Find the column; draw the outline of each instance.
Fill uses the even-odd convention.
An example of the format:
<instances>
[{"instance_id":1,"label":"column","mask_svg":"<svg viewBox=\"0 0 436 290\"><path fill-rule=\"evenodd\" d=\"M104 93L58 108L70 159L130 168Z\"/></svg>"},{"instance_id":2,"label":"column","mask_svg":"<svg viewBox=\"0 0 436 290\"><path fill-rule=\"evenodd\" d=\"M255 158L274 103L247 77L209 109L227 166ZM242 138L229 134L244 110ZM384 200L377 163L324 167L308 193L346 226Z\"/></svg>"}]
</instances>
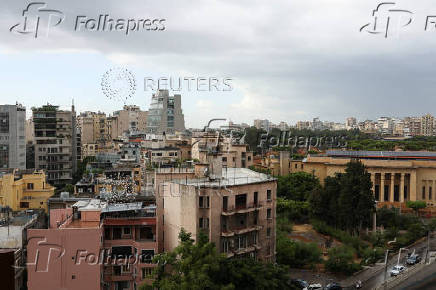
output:
<instances>
[{"instance_id":1,"label":"column","mask_svg":"<svg viewBox=\"0 0 436 290\"><path fill-rule=\"evenodd\" d=\"M380 196L380 201L384 202L385 201L384 198L384 191L385 183L384 185L385 179L385 173L383 172L381 172L380 189L379 188Z\"/></svg>"},{"instance_id":2,"label":"column","mask_svg":"<svg viewBox=\"0 0 436 290\"><path fill-rule=\"evenodd\" d=\"M375 173L371 173L372 190L374 195L375 195Z\"/></svg>"},{"instance_id":3,"label":"column","mask_svg":"<svg viewBox=\"0 0 436 290\"><path fill-rule=\"evenodd\" d=\"M412 171L410 174L410 178L409 191L409 200L414 201L418 200L417 199L417 194L416 190L417 186L416 182L417 180L416 175L416 171Z\"/></svg>"},{"instance_id":4,"label":"column","mask_svg":"<svg viewBox=\"0 0 436 290\"><path fill-rule=\"evenodd\" d=\"M436 193L435 184L435 180L432 180L432 201L435 201L436 199Z\"/></svg>"},{"instance_id":5,"label":"column","mask_svg":"<svg viewBox=\"0 0 436 290\"><path fill-rule=\"evenodd\" d=\"M390 196L389 200L390 202L394 202L394 185L395 177L395 173L391 173L391 179L390 192Z\"/></svg>"},{"instance_id":6,"label":"column","mask_svg":"<svg viewBox=\"0 0 436 290\"><path fill-rule=\"evenodd\" d=\"M404 203L404 182L405 174L403 173L399 174L401 175L400 180L400 188L399 192L400 196L400 202L403 203Z\"/></svg>"}]
</instances>

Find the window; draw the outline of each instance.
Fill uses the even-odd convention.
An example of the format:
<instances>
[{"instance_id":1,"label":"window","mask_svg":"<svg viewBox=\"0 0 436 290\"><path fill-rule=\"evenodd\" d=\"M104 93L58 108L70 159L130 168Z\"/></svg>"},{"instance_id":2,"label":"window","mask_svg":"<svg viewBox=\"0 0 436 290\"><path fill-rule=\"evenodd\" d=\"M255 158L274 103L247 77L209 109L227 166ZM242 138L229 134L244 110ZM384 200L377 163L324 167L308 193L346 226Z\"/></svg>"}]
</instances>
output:
<instances>
[{"instance_id":1,"label":"window","mask_svg":"<svg viewBox=\"0 0 436 290\"><path fill-rule=\"evenodd\" d=\"M29 190L33 190L34 188L34 184L32 183L27 183L27 189Z\"/></svg>"},{"instance_id":2,"label":"window","mask_svg":"<svg viewBox=\"0 0 436 290\"><path fill-rule=\"evenodd\" d=\"M199 227L202 229L208 229L209 227L209 218L199 218Z\"/></svg>"},{"instance_id":3,"label":"window","mask_svg":"<svg viewBox=\"0 0 436 290\"><path fill-rule=\"evenodd\" d=\"M139 229L139 236L140 240L154 240L154 237L152 229L150 226L144 226Z\"/></svg>"},{"instance_id":4,"label":"window","mask_svg":"<svg viewBox=\"0 0 436 290\"><path fill-rule=\"evenodd\" d=\"M129 227L124 227L123 230L123 234L126 235L130 235L131 233L131 228Z\"/></svg>"},{"instance_id":5,"label":"window","mask_svg":"<svg viewBox=\"0 0 436 290\"><path fill-rule=\"evenodd\" d=\"M142 270L142 279L144 279L152 276L153 268L144 268L140 269Z\"/></svg>"},{"instance_id":6,"label":"window","mask_svg":"<svg viewBox=\"0 0 436 290\"><path fill-rule=\"evenodd\" d=\"M242 209L246 208L247 204L247 195L245 194L239 194L241 195L236 195L235 202L236 209Z\"/></svg>"},{"instance_id":7,"label":"window","mask_svg":"<svg viewBox=\"0 0 436 290\"><path fill-rule=\"evenodd\" d=\"M425 196L425 186L423 186L422 189L422 199L423 199L427 198Z\"/></svg>"},{"instance_id":8,"label":"window","mask_svg":"<svg viewBox=\"0 0 436 290\"><path fill-rule=\"evenodd\" d=\"M203 196L199 196L199 208L203 208L204 197Z\"/></svg>"},{"instance_id":9,"label":"window","mask_svg":"<svg viewBox=\"0 0 436 290\"><path fill-rule=\"evenodd\" d=\"M222 252L227 253L229 250L229 241L227 240L223 240L222 243Z\"/></svg>"},{"instance_id":10,"label":"window","mask_svg":"<svg viewBox=\"0 0 436 290\"><path fill-rule=\"evenodd\" d=\"M141 261L142 263L146 263L148 264L152 263L152 260L154 256L154 250L142 250L141 253Z\"/></svg>"},{"instance_id":11,"label":"window","mask_svg":"<svg viewBox=\"0 0 436 290\"><path fill-rule=\"evenodd\" d=\"M123 272L121 273L130 273L130 265L128 264L126 265L122 265L121 271Z\"/></svg>"},{"instance_id":12,"label":"window","mask_svg":"<svg viewBox=\"0 0 436 290\"><path fill-rule=\"evenodd\" d=\"M298 168L298 164L295 164L295 169L297 169Z\"/></svg>"},{"instance_id":13,"label":"window","mask_svg":"<svg viewBox=\"0 0 436 290\"><path fill-rule=\"evenodd\" d=\"M272 197L271 190L267 190L267 200L270 201L272 200Z\"/></svg>"},{"instance_id":14,"label":"window","mask_svg":"<svg viewBox=\"0 0 436 290\"><path fill-rule=\"evenodd\" d=\"M222 161L225 162L227 162L227 157L222 157Z\"/></svg>"},{"instance_id":15,"label":"window","mask_svg":"<svg viewBox=\"0 0 436 290\"><path fill-rule=\"evenodd\" d=\"M269 207L269 209L267 209L267 219L271 219L272 217L272 211Z\"/></svg>"},{"instance_id":16,"label":"window","mask_svg":"<svg viewBox=\"0 0 436 290\"><path fill-rule=\"evenodd\" d=\"M20 202L20 207L23 208L29 208L29 202Z\"/></svg>"},{"instance_id":17,"label":"window","mask_svg":"<svg viewBox=\"0 0 436 290\"><path fill-rule=\"evenodd\" d=\"M121 275L121 266L113 266L113 275L119 275L117 276Z\"/></svg>"},{"instance_id":18,"label":"window","mask_svg":"<svg viewBox=\"0 0 436 290\"><path fill-rule=\"evenodd\" d=\"M271 235L271 229L269 226L267 229L267 237L270 237Z\"/></svg>"},{"instance_id":19,"label":"window","mask_svg":"<svg viewBox=\"0 0 436 290\"><path fill-rule=\"evenodd\" d=\"M302 163L301 165L301 169L304 169L304 165Z\"/></svg>"},{"instance_id":20,"label":"window","mask_svg":"<svg viewBox=\"0 0 436 290\"><path fill-rule=\"evenodd\" d=\"M113 239L121 239L121 228L113 228Z\"/></svg>"},{"instance_id":21,"label":"window","mask_svg":"<svg viewBox=\"0 0 436 290\"><path fill-rule=\"evenodd\" d=\"M72 279L76 279L76 276L74 275L72 275Z\"/></svg>"}]
</instances>

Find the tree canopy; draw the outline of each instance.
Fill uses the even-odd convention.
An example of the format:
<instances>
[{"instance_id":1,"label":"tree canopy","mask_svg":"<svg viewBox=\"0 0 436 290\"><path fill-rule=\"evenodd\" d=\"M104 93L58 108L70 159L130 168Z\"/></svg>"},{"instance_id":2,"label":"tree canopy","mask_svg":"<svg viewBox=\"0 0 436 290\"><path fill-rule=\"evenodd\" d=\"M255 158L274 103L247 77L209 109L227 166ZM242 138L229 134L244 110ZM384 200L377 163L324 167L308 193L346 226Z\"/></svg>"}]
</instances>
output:
<instances>
[{"instance_id":1,"label":"tree canopy","mask_svg":"<svg viewBox=\"0 0 436 290\"><path fill-rule=\"evenodd\" d=\"M290 200L301 201L306 201L314 190L320 187L319 179L315 175L304 172L296 172L287 175L278 177L277 196L286 198Z\"/></svg>"},{"instance_id":2,"label":"tree canopy","mask_svg":"<svg viewBox=\"0 0 436 290\"><path fill-rule=\"evenodd\" d=\"M253 259L228 259L217 252L214 244L209 242L207 237L204 233L200 233L196 242L191 238L191 234L182 229L179 235L180 244L174 251L163 253L155 256L153 262L157 264L154 274L155 279L152 285L142 285L139 289L160 289L164 290L169 289L221 289L225 290L230 289L293 289L289 279L287 269L273 264L257 262Z\"/></svg>"},{"instance_id":3,"label":"tree canopy","mask_svg":"<svg viewBox=\"0 0 436 290\"><path fill-rule=\"evenodd\" d=\"M358 233L362 227L370 225L371 215L374 211L375 207L375 202L372 190L372 185L370 175L366 170L364 165L359 161L352 161L348 163L344 173L338 174L334 177L330 177L326 178L324 187L314 191L310 199L312 207L312 217L323 220L328 224L346 230L351 233Z\"/></svg>"}]
</instances>

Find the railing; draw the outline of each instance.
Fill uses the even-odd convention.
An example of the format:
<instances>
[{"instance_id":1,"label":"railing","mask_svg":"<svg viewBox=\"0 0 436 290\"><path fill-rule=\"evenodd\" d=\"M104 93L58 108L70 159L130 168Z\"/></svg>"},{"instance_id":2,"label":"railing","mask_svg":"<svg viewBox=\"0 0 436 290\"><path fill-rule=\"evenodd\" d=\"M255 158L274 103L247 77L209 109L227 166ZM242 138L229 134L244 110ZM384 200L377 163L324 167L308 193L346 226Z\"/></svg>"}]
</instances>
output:
<instances>
[{"instance_id":1,"label":"railing","mask_svg":"<svg viewBox=\"0 0 436 290\"><path fill-rule=\"evenodd\" d=\"M262 204L259 202L256 203L252 202L254 203L249 203L244 205L240 205L232 206L231 207L227 206L227 208L223 208L223 212L228 213L238 212L239 211L250 210L262 207Z\"/></svg>"}]
</instances>

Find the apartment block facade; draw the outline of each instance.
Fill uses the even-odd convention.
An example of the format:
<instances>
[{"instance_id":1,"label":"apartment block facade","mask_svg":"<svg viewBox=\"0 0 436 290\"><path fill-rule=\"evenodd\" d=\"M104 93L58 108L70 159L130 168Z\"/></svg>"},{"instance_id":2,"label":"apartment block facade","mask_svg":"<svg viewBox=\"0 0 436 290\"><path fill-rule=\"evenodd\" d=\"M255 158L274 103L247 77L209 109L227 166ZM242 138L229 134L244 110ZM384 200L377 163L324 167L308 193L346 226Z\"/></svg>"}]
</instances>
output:
<instances>
[{"instance_id":1,"label":"apartment block facade","mask_svg":"<svg viewBox=\"0 0 436 290\"><path fill-rule=\"evenodd\" d=\"M161 233L159 237L165 251L172 251L178 244L178 234L182 228L191 233L195 240L201 231L207 234L211 242L215 243L219 251L229 257L251 257L264 261L275 261L276 213L276 180L265 175L243 168L229 168L219 173L219 165L212 169L207 169L216 172L208 177L198 177L204 170L197 170L197 178L176 180L160 183L157 194L158 206L162 207L159 212L162 216L163 225L160 229Z\"/></svg>"},{"instance_id":2,"label":"apartment block facade","mask_svg":"<svg viewBox=\"0 0 436 290\"><path fill-rule=\"evenodd\" d=\"M26 116L26 108L18 104L16 105L0 105L0 168L26 169Z\"/></svg>"},{"instance_id":3,"label":"apartment block facade","mask_svg":"<svg viewBox=\"0 0 436 290\"><path fill-rule=\"evenodd\" d=\"M33 108L33 118L35 137L35 165L36 169L41 169L47 172L48 182L54 185L72 183L73 174L76 170L77 162L77 148L76 117L73 105L71 111L59 110L58 106L46 105L39 108Z\"/></svg>"},{"instance_id":4,"label":"apartment block facade","mask_svg":"<svg viewBox=\"0 0 436 290\"><path fill-rule=\"evenodd\" d=\"M47 213L47 201L54 193L55 188L46 182L46 176L43 171L37 172L32 172L28 171L24 172L19 172L15 169L14 172L8 173L0 176L0 205L4 206L8 206L14 211L19 211L31 209L44 209Z\"/></svg>"},{"instance_id":5,"label":"apartment block facade","mask_svg":"<svg viewBox=\"0 0 436 290\"><path fill-rule=\"evenodd\" d=\"M55 209L50 211L50 229L28 230L29 243L27 250L29 263L27 269L29 274L28 289L70 289L93 290L97 289L110 290L137 290L141 284L152 282L152 271L155 266L152 262L154 255L158 252L156 223L156 206L144 206L142 202L122 203L113 203L109 204L102 200L90 199L85 199L77 202L70 208ZM31 263L38 252L40 258L37 263ZM48 256L51 246L53 258ZM41 243L41 237L46 238ZM49 271L40 271L45 268Z\"/></svg>"},{"instance_id":6,"label":"apartment block facade","mask_svg":"<svg viewBox=\"0 0 436 290\"><path fill-rule=\"evenodd\" d=\"M145 132L155 134L173 134L177 131L180 132L185 130L185 126L184 117L182 110L181 103L181 95L170 96L168 90L160 90L155 94L153 94L147 118L147 128Z\"/></svg>"}]
</instances>

